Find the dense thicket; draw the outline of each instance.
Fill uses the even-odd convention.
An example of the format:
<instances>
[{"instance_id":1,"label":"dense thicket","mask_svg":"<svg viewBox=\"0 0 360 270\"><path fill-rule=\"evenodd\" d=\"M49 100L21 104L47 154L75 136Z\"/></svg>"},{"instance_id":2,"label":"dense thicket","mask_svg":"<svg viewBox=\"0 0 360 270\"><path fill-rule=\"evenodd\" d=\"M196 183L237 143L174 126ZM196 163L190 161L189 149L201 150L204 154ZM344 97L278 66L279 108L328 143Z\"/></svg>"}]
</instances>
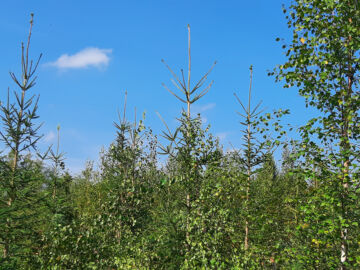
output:
<instances>
[{"instance_id":1,"label":"dense thicket","mask_svg":"<svg viewBox=\"0 0 360 270\"><path fill-rule=\"evenodd\" d=\"M241 119L238 131L243 143L237 150L225 151L198 115L191 115L192 104L205 96L212 84L203 87L213 67L193 86L191 82L190 27L189 32L189 65L186 79L182 69L179 77L165 64L172 74L178 91L163 86L174 96L186 105L185 110L179 115L177 128L171 132L164 120L163 145L145 124L145 118L131 122L127 120L125 98L124 110L114 124L116 133L113 143L100 154L100 167L95 170L91 161L79 176L71 176L66 169L66 160L60 149L60 126L56 149L49 148L45 153L39 153L36 146L39 139L37 121L37 98L31 93L35 84L37 63L29 59L30 32L28 42L22 46L21 76L10 74L18 90L8 93L8 100L0 104L1 124L0 135L4 148L0 156L0 269L360 269L360 200L359 163L360 159L359 130L360 9L356 0L296 0L286 11L289 26L293 31L293 40L284 46L288 61L271 72L279 81L285 80L285 87L296 86L308 105L319 109L318 116L299 129L300 139L291 139L282 125L281 116L288 113L288 109L262 113L261 104L252 107L251 97L252 66L248 102L244 103L238 99ZM282 151L282 159L278 164L274 159L275 150ZM166 156L159 163L159 154Z\"/></svg>"}]
</instances>

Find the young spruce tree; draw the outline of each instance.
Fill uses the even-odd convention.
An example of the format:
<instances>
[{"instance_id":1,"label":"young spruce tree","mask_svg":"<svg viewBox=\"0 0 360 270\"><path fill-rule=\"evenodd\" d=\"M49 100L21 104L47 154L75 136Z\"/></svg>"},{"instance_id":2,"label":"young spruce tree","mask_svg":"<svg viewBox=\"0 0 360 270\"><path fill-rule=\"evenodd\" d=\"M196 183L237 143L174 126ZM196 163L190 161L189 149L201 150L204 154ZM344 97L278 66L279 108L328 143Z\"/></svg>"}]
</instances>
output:
<instances>
[{"instance_id":1,"label":"young spruce tree","mask_svg":"<svg viewBox=\"0 0 360 270\"><path fill-rule=\"evenodd\" d=\"M0 246L3 254L1 260L2 264L9 267L18 268L29 260L31 256L37 253L40 237L38 229L39 229L41 214L42 200L44 196L42 188L41 164L31 161L29 154L32 149L36 149L37 143L42 136L38 133L40 126L35 121L38 117L37 113L38 105L38 97L30 93L36 82L36 72L41 56L34 62L30 59L29 54L30 42L33 24L33 14L31 14L30 27L28 38L26 45L22 44L21 49L21 74L18 78L12 71L10 75L18 88L18 91L14 91L15 102L11 101L10 91L8 91L7 101L0 104L0 117L3 128L0 132L0 138L5 147L5 151L8 155L2 158L0 164L0 188L1 192L0 197L0 222L1 226L0 235Z\"/></svg>"},{"instance_id":2,"label":"young spruce tree","mask_svg":"<svg viewBox=\"0 0 360 270\"><path fill-rule=\"evenodd\" d=\"M176 224L180 231L184 233L184 238L180 243L179 254L184 259L178 267L185 269L191 269L203 267L209 267L211 261L215 264L214 256L215 252L211 253L206 247L206 241L204 235L205 229L199 219L202 217L201 192L202 187L206 185L205 172L207 167L221 156L217 142L212 136L208 134L208 128L203 129L200 116L196 117L192 117L191 112L191 106L209 92L213 82L212 80L207 86L203 87L209 75L216 63L216 61L207 73L192 87L191 84L191 50L190 27L188 24L188 75L186 81L183 70L181 70L181 81L168 65L166 65L174 77L173 83L183 95L178 95L163 84L166 89L179 100L186 105L186 109L179 120L180 125L173 135L168 129L169 133L164 133L164 137L170 141L170 145L166 147L161 147L163 152L170 155L170 159L176 162L177 171L175 175L175 179L171 191L175 186L177 194L183 194L178 197L177 219L180 221Z\"/></svg>"}]
</instances>

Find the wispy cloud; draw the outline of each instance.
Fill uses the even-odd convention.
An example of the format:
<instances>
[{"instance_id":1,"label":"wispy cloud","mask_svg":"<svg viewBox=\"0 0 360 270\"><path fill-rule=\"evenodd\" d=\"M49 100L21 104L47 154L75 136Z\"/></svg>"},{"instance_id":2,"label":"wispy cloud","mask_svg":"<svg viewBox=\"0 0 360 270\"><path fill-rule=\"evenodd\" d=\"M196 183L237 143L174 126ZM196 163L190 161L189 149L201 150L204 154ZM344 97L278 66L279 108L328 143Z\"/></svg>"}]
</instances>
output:
<instances>
[{"instance_id":1,"label":"wispy cloud","mask_svg":"<svg viewBox=\"0 0 360 270\"><path fill-rule=\"evenodd\" d=\"M217 103L207 103L209 104L201 105L193 105L193 111L195 114L202 113L206 111L208 111L214 108L215 108L216 104Z\"/></svg>"},{"instance_id":2,"label":"wispy cloud","mask_svg":"<svg viewBox=\"0 0 360 270\"><path fill-rule=\"evenodd\" d=\"M207 111L212 110L217 105L214 103L207 103L209 104L199 105L194 105L193 104L191 113L193 117L195 117L199 114L201 114L201 119L203 124L206 124L208 122L208 118L201 113L203 113Z\"/></svg>"},{"instance_id":3,"label":"wispy cloud","mask_svg":"<svg viewBox=\"0 0 360 270\"><path fill-rule=\"evenodd\" d=\"M111 49L87 48L86 48L72 55L64 54L59 57L56 61L48 63L47 65L56 67L60 69L80 69L90 67L95 67L99 68L100 67L107 66L110 60L110 55L112 51Z\"/></svg>"},{"instance_id":4,"label":"wispy cloud","mask_svg":"<svg viewBox=\"0 0 360 270\"><path fill-rule=\"evenodd\" d=\"M48 132L43 138L44 142L47 143L53 142L55 138L55 133L52 131Z\"/></svg>"},{"instance_id":5,"label":"wispy cloud","mask_svg":"<svg viewBox=\"0 0 360 270\"><path fill-rule=\"evenodd\" d=\"M216 136L217 137L218 137L220 141L224 141L230 134L229 132L219 132L221 133L217 133Z\"/></svg>"},{"instance_id":6,"label":"wispy cloud","mask_svg":"<svg viewBox=\"0 0 360 270\"><path fill-rule=\"evenodd\" d=\"M202 115L201 120L202 124L206 124L208 121L207 117L203 117Z\"/></svg>"}]
</instances>

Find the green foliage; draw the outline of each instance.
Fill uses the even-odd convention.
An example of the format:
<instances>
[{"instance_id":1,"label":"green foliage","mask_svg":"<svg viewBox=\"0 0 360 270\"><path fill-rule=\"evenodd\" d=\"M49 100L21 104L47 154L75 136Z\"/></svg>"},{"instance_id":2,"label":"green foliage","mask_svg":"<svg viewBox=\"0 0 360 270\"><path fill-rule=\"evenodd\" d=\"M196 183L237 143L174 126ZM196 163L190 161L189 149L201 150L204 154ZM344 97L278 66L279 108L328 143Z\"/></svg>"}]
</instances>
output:
<instances>
[{"instance_id":1,"label":"green foliage","mask_svg":"<svg viewBox=\"0 0 360 270\"><path fill-rule=\"evenodd\" d=\"M296 249L297 258L303 267L324 268L352 268L358 266L356 255L358 248L357 237L359 233L357 223L359 216L357 186L358 186L359 142L359 88L360 12L356 1L332 1L324 0L308 1L297 1L291 5L288 12L284 9L287 14L288 24L293 30L293 39L286 52L288 59L286 63L278 67L276 76L277 80L285 80L285 87L297 86L301 95L305 97L306 104L317 108L321 113L319 117L311 119L306 125L299 129L303 141L298 143L298 156L302 161L300 173L306 178L310 186L306 199L299 209L302 215L304 226L299 226L298 235L300 243Z\"/></svg>"},{"instance_id":2,"label":"green foliage","mask_svg":"<svg viewBox=\"0 0 360 270\"><path fill-rule=\"evenodd\" d=\"M2 127L0 137L6 148L2 150L0 158L0 233L0 269L358 269L360 264L359 123L359 76L360 16L357 1L317 0L296 0L286 10L289 27L293 29L293 39L286 49L287 61L275 70L276 80L285 82L285 87L297 86L307 105L318 109L320 114L298 129L301 139L284 142L283 137L287 134L281 119L290 112L286 109L263 114L259 105L251 107L251 83L247 107L238 99L242 110L242 147L225 153L218 141L209 131L211 126L204 126L199 115L191 115L191 106L208 92L213 82L202 89L213 67L195 84L191 87L190 26L189 33L189 66L186 80L182 69L180 78L166 65L174 77L174 84L181 94L166 88L170 93L187 106L178 119L178 127L172 132L161 117L167 131L161 134L168 143L161 145L149 127L145 126L145 115L139 120L128 121L126 117L126 95L123 113L115 124L116 138L107 150L102 150L98 169L90 161L80 176L73 177L66 171L65 156L60 150L60 127L58 127L58 140L55 150L50 146L46 154L34 156L37 142L41 137L38 133L40 126L36 124L38 99L27 94L35 84L36 65L27 59L31 30L27 47L22 49L22 75L19 79L11 72L11 77L20 89L12 103L9 91L7 102L0 105ZM278 166L273 153L283 145L282 167ZM158 152L165 156L159 163Z\"/></svg>"},{"instance_id":3,"label":"green foliage","mask_svg":"<svg viewBox=\"0 0 360 270\"><path fill-rule=\"evenodd\" d=\"M213 240L217 244L216 238L221 237L214 231L208 222L217 222L215 219L211 220L208 215L212 216L216 213L216 209L210 208L204 201L212 199L213 193L208 194L210 184L205 176L208 169L212 166L220 161L222 155L217 143L211 135L207 135L208 129L203 130L201 123L200 116L190 120L185 113L180 120L180 126L178 130L179 137L175 138L174 142L176 146L172 154L172 162L176 163L175 172L170 173L175 175L173 184L171 184L170 189L177 194L177 207L172 211L177 211L177 231L181 233L183 240L181 244L182 250L179 252L183 255L184 261L181 267L185 268L204 267L209 267L211 260L216 260L216 252L210 252Z\"/></svg>"},{"instance_id":4,"label":"green foliage","mask_svg":"<svg viewBox=\"0 0 360 270\"><path fill-rule=\"evenodd\" d=\"M147 246L141 238L151 220L150 215L150 208L153 203L153 194L155 186L152 180L157 177L156 156L154 149L155 142L150 130L146 130L142 120L131 124L125 118L125 107L123 119L119 119L121 123L114 123L117 130L117 137L107 150L102 153L101 173L97 173L92 169L92 164L88 165L81 178L76 179L72 187L73 203L76 216L70 223L64 224L58 223L50 230L46 236L44 248L40 257L43 265L57 269L73 267L78 268L118 268L122 269L143 268L148 264L148 258L143 256Z\"/></svg>"},{"instance_id":5,"label":"green foliage","mask_svg":"<svg viewBox=\"0 0 360 270\"><path fill-rule=\"evenodd\" d=\"M29 152L32 149L36 149L36 145L41 136L37 133L41 125L37 125L35 121L38 117L37 113L38 105L38 98L34 96L27 97L27 93L35 84L36 77L34 77L40 58L35 64L29 58L29 51L32 23L33 25L33 18L31 15L30 30L26 49L22 43L22 49L21 68L22 72L19 79L14 73L10 72L11 77L19 89L19 91L14 91L15 102L11 102L10 92L9 90L6 104L1 103L0 108L1 113L0 117L3 129L0 133L0 138L6 148L4 150L7 155L0 157L0 223L3 227L0 231L0 248L3 252L3 256L0 260L1 264L6 268L17 268L33 260L33 256L38 252L40 246L41 232L44 228L42 223L46 217L46 207L44 211L44 199L47 193L43 187L44 181L41 162L33 161Z\"/></svg>"}]
</instances>

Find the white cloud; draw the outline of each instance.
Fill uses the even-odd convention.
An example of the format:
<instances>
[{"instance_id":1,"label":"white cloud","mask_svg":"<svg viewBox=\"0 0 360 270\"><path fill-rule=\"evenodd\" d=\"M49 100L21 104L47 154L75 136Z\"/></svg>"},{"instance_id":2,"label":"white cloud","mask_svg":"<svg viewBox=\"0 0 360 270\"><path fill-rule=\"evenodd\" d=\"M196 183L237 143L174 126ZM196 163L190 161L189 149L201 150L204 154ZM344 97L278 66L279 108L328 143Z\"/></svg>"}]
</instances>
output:
<instances>
[{"instance_id":1,"label":"white cloud","mask_svg":"<svg viewBox=\"0 0 360 270\"><path fill-rule=\"evenodd\" d=\"M208 119L207 118L202 116L201 119L202 124L206 124L208 121Z\"/></svg>"},{"instance_id":2,"label":"white cloud","mask_svg":"<svg viewBox=\"0 0 360 270\"><path fill-rule=\"evenodd\" d=\"M212 110L217 105L214 103L207 103L209 104L199 105L193 105L191 108L191 114L193 117L197 117L198 114L201 114L201 119L203 124L206 124L208 122L208 118L201 113L203 113L207 111Z\"/></svg>"},{"instance_id":3,"label":"white cloud","mask_svg":"<svg viewBox=\"0 0 360 270\"><path fill-rule=\"evenodd\" d=\"M44 140L47 144L48 143L52 142L55 138L55 133L52 131L51 131L44 136Z\"/></svg>"},{"instance_id":4,"label":"white cloud","mask_svg":"<svg viewBox=\"0 0 360 270\"><path fill-rule=\"evenodd\" d=\"M209 104L201 105L193 105L192 109L195 114L201 113L212 109L215 108L216 104L214 103L207 103Z\"/></svg>"},{"instance_id":5,"label":"white cloud","mask_svg":"<svg viewBox=\"0 0 360 270\"><path fill-rule=\"evenodd\" d=\"M228 136L230 133L228 132L219 132L221 133L217 133L216 136L217 137L218 137L220 141L224 141Z\"/></svg>"},{"instance_id":6,"label":"white cloud","mask_svg":"<svg viewBox=\"0 0 360 270\"><path fill-rule=\"evenodd\" d=\"M48 65L56 67L60 69L78 69L90 67L96 67L98 68L102 66L107 66L110 60L110 55L112 51L111 49L87 48L86 48L72 55L64 54L59 57L55 62L48 63Z\"/></svg>"}]
</instances>

